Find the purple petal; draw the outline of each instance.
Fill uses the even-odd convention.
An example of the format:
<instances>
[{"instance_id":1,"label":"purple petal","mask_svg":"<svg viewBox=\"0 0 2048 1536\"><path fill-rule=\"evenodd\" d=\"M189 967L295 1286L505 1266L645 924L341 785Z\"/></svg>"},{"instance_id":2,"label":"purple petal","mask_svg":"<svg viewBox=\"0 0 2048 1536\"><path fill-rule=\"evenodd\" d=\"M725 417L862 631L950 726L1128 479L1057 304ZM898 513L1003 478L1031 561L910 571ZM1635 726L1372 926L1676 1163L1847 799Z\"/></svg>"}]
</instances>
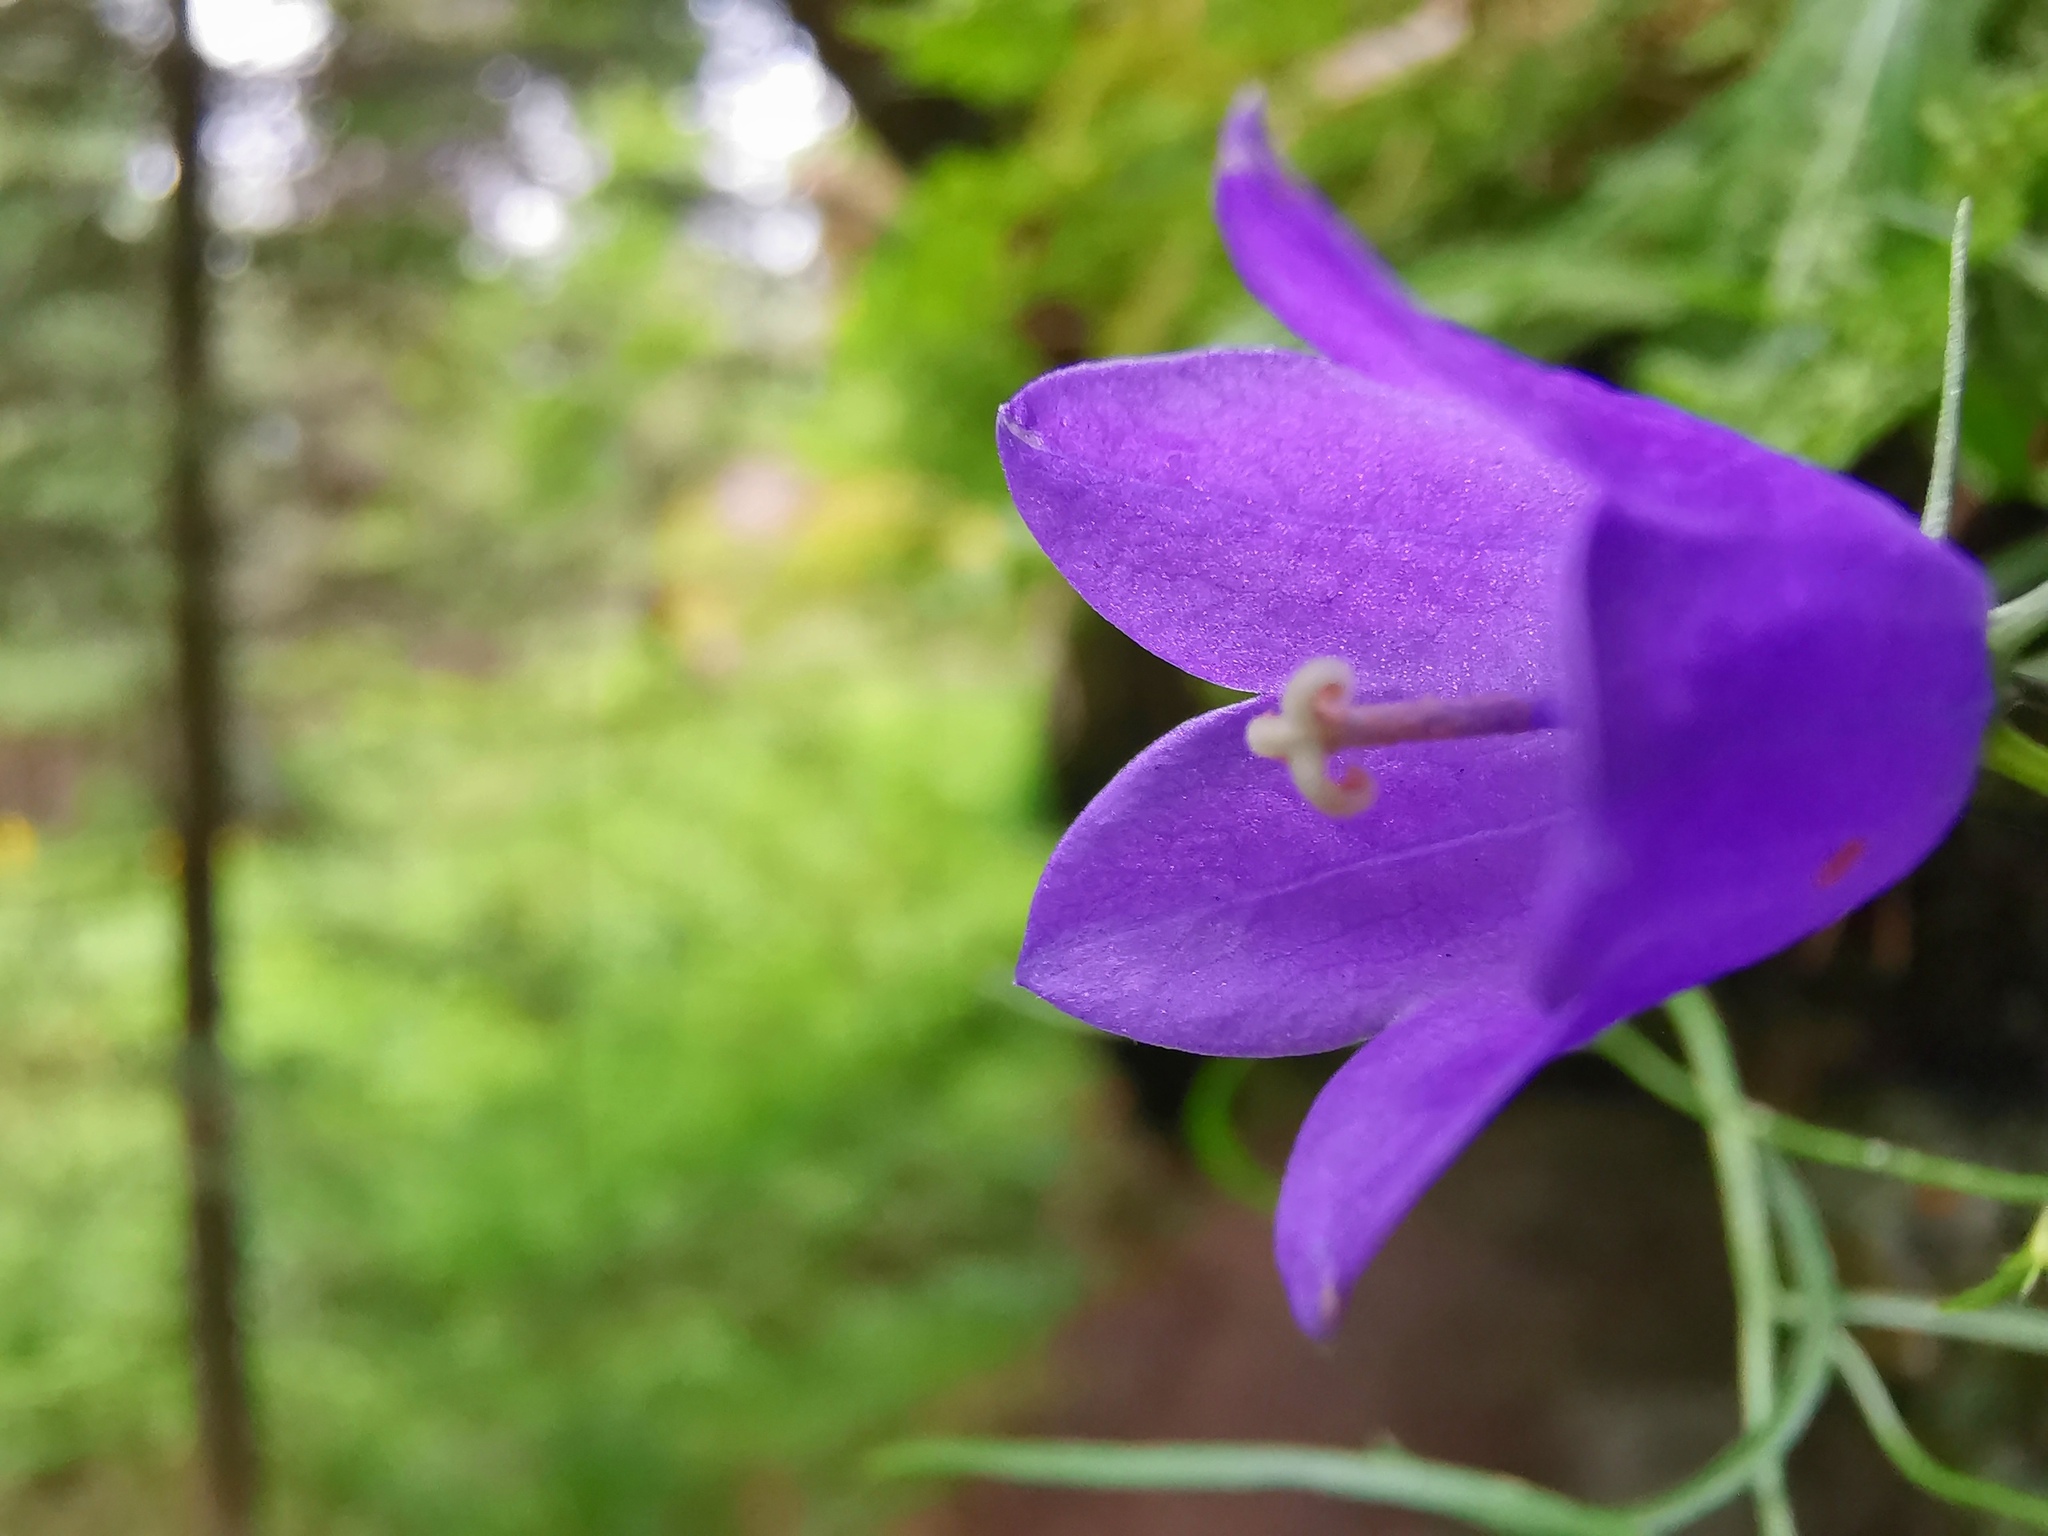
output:
<instances>
[{"instance_id":1,"label":"purple petal","mask_svg":"<svg viewBox=\"0 0 2048 1536\"><path fill-rule=\"evenodd\" d=\"M1558 375L1600 389L1596 382L1523 356L1419 309L1389 267L1315 188L1295 178L1272 151L1266 130L1263 94L1252 88L1240 94L1223 124L1217 151L1215 201L1219 231L1240 278L1271 314L1324 356L1382 384L1458 402L1521 428L1541 426L1546 417L1530 396L1547 396Z\"/></svg>"},{"instance_id":2,"label":"purple petal","mask_svg":"<svg viewBox=\"0 0 2048 1536\"><path fill-rule=\"evenodd\" d=\"M1263 93L1253 87L1241 93L1226 118L1218 145L1214 195L1216 220L1234 266L1253 295L1296 334L1327 356L1393 387L1426 391L1440 388L1439 372L1426 356L1421 331L1428 319L1415 310L1393 273L1316 191L1292 177L1272 152L1265 127Z\"/></svg>"},{"instance_id":3,"label":"purple petal","mask_svg":"<svg viewBox=\"0 0 2048 1536\"><path fill-rule=\"evenodd\" d=\"M1275 1222L1276 1256L1293 1313L1305 1333L1325 1337L1338 1322L1344 1298L1399 1221L1450 1162L1535 1070L1559 1051L1560 1025L1513 992L1480 991L1441 996L1397 1020L1362 1048L1324 1087L1299 1132L1285 1172Z\"/></svg>"},{"instance_id":4,"label":"purple petal","mask_svg":"<svg viewBox=\"0 0 2048 1536\"><path fill-rule=\"evenodd\" d=\"M1762 956L1839 917L1907 872L1951 823L1967 794L1992 695L1984 657L1985 589L1962 557L1922 540L1899 508L1872 492L1665 405L1529 359L1419 311L1314 191L1290 180L1271 154L1255 101L1237 108L1221 136L1218 196L1227 241L1246 283L1302 338L1363 375L1428 389L1507 422L1601 485L1605 502L1584 579L1591 652L1566 711L1599 723L1591 815L1562 882L1542 993L1559 1002L1575 993L1584 1030Z\"/></svg>"},{"instance_id":5,"label":"purple petal","mask_svg":"<svg viewBox=\"0 0 2048 1536\"><path fill-rule=\"evenodd\" d=\"M1244 744L1245 721L1271 704L1254 699L1201 717L1163 738L1118 776L1072 827L1050 861L1033 904L1018 972L1020 983L1079 1019L1133 1038L1210 1054L1264 1056L1319 1052L1363 1039L1423 996L1471 985L1520 985L1529 955L1531 907L1553 838L1570 741L1564 732L1400 746L1365 759L1381 782L1378 803L1355 820L1334 821L1304 804L1281 765L1253 757Z\"/></svg>"},{"instance_id":6,"label":"purple petal","mask_svg":"<svg viewBox=\"0 0 2048 1536\"><path fill-rule=\"evenodd\" d=\"M1833 477L1778 459L1713 505L1612 505L1596 522L1584 576L1589 635L1575 706L1594 722L1584 817L1542 973L1541 997L1573 1004L1586 1031L1761 957L1850 912L1912 869L1951 825L1967 799L1993 697L1985 650L1986 590L1982 575L1954 549L1927 540L1888 503ZM1676 471L1708 480L1717 472L1701 464Z\"/></svg>"},{"instance_id":7,"label":"purple petal","mask_svg":"<svg viewBox=\"0 0 2048 1536\"><path fill-rule=\"evenodd\" d=\"M1589 504L1582 483L1500 424L1445 404L1380 388L1349 371L1296 353L1219 351L1097 363L1057 371L1029 385L999 413L998 442L1013 497L1035 536L1085 601L1151 651L1211 681L1248 690L1275 689L1304 660L1330 653L1352 661L1366 696L1535 689L1548 676L1548 631L1565 541Z\"/></svg>"},{"instance_id":8,"label":"purple petal","mask_svg":"<svg viewBox=\"0 0 2048 1536\"><path fill-rule=\"evenodd\" d=\"M1260 94L1250 90L1232 108L1219 137L1216 192L1219 225L1234 264L1248 289L1285 325L1327 357L1374 381L1434 395L1495 417L1594 478L1619 498L1694 507L1702 517L1765 496L1788 504L1827 494L1839 479L1655 400L1617 390L1579 372L1546 365L1419 309L1383 262L1316 190L1292 177L1269 148Z\"/></svg>"}]
</instances>

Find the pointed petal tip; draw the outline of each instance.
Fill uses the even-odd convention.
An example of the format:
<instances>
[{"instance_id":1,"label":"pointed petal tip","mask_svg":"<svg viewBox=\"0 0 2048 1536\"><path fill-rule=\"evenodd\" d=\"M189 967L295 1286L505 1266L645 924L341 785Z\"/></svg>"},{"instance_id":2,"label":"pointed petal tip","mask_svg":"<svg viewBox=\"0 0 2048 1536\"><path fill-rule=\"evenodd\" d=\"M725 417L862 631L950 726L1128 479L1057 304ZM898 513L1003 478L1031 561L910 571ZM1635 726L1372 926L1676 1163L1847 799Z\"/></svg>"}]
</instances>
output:
<instances>
[{"instance_id":1,"label":"pointed petal tip","mask_svg":"<svg viewBox=\"0 0 2048 1536\"><path fill-rule=\"evenodd\" d=\"M1336 1330L1353 1287L1427 1189L1541 1064L1557 1053L1564 1022L1544 1015L1515 992L1470 991L1446 994L1417 1008L1368 1041L1326 1084L1302 1125L1282 1180L1273 1233L1276 1262L1297 1324L1311 1338L1326 1339Z\"/></svg>"},{"instance_id":2,"label":"pointed petal tip","mask_svg":"<svg viewBox=\"0 0 2048 1536\"><path fill-rule=\"evenodd\" d=\"M1298 1223L1288 1219L1287 1213L1276 1212L1273 1242L1274 1257L1286 1303L1298 1330L1314 1343L1327 1344L1333 1339L1343 1320L1352 1291L1366 1266L1361 1262L1349 1273L1332 1246L1301 1230Z\"/></svg>"},{"instance_id":3,"label":"pointed petal tip","mask_svg":"<svg viewBox=\"0 0 2048 1536\"><path fill-rule=\"evenodd\" d=\"M1024 395L1029 389L1028 385L1026 391L1021 391L997 410L996 425L999 451L1009 446L1013 441L1029 449L1040 452L1046 451L1047 445L1043 436L1027 425L1028 411L1024 403Z\"/></svg>"},{"instance_id":4,"label":"pointed petal tip","mask_svg":"<svg viewBox=\"0 0 2048 1536\"><path fill-rule=\"evenodd\" d=\"M1044 946L1034 924L1027 924L1020 952L1012 973L1013 984L1052 1006L1066 1010L1057 995L1056 972L1049 975L1044 958Z\"/></svg>"},{"instance_id":5,"label":"pointed petal tip","mask_svg":"<svg viewBox=\"0 0 2048 1536\"><path fill-rule=\"evenodd\" d=\"M1325 1266L1317 1266L1312 1270L1283 1274L1283 1282L1294 1321L1302 1334L1316 1343L1327 1343L1333 1339L1342 1321L1349 1288L1340 1286L1336 1274Z\"/></svg>"},{"instance_id":6,"label":"pointed petal tip","mask_svg":"<svg viewBox=\"0 0 2048 1536\"><path fill-rule=\"evenodd\" d=\"M1233 98L1219 133L1215 173L1219 179L1237 173L1270 167L1274 162L1266 120L1267 94L1262 84L1250 83L1240 88Z\"/></svg>"}]
</instances>

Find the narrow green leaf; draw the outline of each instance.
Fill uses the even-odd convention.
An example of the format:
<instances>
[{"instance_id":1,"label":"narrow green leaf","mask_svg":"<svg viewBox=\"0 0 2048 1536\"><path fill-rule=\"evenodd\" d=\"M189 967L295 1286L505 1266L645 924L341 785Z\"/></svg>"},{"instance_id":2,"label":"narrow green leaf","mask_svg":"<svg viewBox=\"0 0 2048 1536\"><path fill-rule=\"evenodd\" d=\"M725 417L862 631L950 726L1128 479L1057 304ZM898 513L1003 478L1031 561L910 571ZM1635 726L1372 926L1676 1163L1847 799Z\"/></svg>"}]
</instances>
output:
<instances>
[{"instance_id":1,"label":"narrow green leaf","mask_svg":"<svg viewBox=\"0 0 2048 1536\"><path fill-rule=\"evenodd\" d=\"M1940 1302L1942 1310L1948 1312L1977 1311L2018 1297L2030 1288L2040 1272L2032 1253L2023 1248L2007 1257L1987 1280Z\"/></svg>"},{"instance_id":2,"label":"narrow green leaf","mask_svg":"<svg viewBox=\"0 0 2048 1536\"><path fill-rule=\"evenodd\" d=\"M1782 312L1797 312L1813 297L1815 282L1832 234L1844 221L1843 201L1862 148L1885 68L1894 48L1908 42L1921 0L1870 0L1851 34L1835 78L1821 100L1819 138L1807 162L1773 257L1769 286L1773 303Z\"/></svg>"},{"instance_id":3,"label":"narrow green leaf","mask_svg":"<svg viewBox=\"0 0 2048 1536\"><path fill-rule=\"evenodd\" d=\"M2002 722L1993 729L1987 741L1983 760L1985 767L2040 794L2048 795L2048 747L2025 735L2010 723Z\"/></svg>"}]
</instances>

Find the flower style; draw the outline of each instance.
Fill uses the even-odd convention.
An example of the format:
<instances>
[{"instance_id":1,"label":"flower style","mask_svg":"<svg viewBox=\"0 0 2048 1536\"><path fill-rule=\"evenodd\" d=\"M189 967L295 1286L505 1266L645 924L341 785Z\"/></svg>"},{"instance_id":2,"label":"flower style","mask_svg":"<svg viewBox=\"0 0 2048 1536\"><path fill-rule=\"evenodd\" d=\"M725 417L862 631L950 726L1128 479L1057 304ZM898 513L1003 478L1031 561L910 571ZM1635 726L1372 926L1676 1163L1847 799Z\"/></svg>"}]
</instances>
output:
<instances>
[{"instance_id":1,"label":"flower style","mask_svg":"<svg viewBox=\"0 0 2048 1536\"><path fill-rule=\"evenodd\" d=\"M1041 998L1107 1031L1203 1054L1271 1057L1363 1044L1317 1099L1289 1159L1275 1221L1277 1259L1298 1323L1321 1335L1387 1233L1458 1151L1541 1064L1672 993L1757 960L1845 914L1908 872L1952 824L1968 794L1993 695L1986 655L1987 587L1974 567L1879 494L1659 403L1526 358L1420 311L1338 215L1275 161L1253 96L1235 106L1221 133L1215 204L1226 247L1250 291L1318 353L1223 350L1082 364L1037 379L999 413L999 452L1018 508L1044 549L1088 603L1151 651L1210 682L1260 695L1186 723L1133 762L1081 815L1050 860L1032 907L1018 975Z\"/></svg>"}]
</instances>

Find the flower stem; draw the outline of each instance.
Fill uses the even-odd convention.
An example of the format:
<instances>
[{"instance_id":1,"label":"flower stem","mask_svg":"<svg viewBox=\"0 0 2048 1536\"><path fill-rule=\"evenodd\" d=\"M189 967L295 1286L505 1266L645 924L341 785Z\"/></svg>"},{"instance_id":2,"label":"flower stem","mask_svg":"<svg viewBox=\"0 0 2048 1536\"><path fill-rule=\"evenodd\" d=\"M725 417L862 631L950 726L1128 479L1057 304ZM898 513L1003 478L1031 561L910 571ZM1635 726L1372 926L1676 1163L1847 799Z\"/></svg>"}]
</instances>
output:
<instances>
[{"instance_id":1,"label":"flower stem","mask_svg":"<svg viewBox=\"0 0 2048 1536\"><path fill-rule=\"evenodd\" d=\"M1934 1496L1954 1505L1986 1511L2048 1531L2048 1498L1960 1472L1937 1461L1911 1434L1870 1358L1846 1331L1838 1331L1835 1346L1836 1366L1876 1442L1903 1477Z\"/></svg>"},{"instance_id":2,"label":"flower stem","mask_svg":"<svg viewBox=\"0 0 2048 1536\"><path fill-rule=\"evenodd\" d=\"M987 1476L1034 1484L1101 1489L1236 1492L1279 1490L1310 1492L1444 1516L1504 1536L1637 1536L1644 1528L1626 1514L1580 1503L1511 1477L1431 1461L1391 1448L1354 1452L1327 1448L1268 1444L1186 1443L1120 1444L1080 1441L939 1439L887 1448L870 1465L882 1477Z\"/></svg>"},{"instance_id":3,"label":"flower stem","mask_svg":"<svg viewBox=\"0 0 2048 1536\"><path fill-rule=\"evenodd\" d=\"M1943 1189L2028 1207L2048 1205L2048 1176L2012 1172L1945 1157L1802 1121L1751 1101L1745 1111L1755 1138L1795 1158L1886 1176L1920 1186ZM1592 1048L1653 1096L1693 1119L1706 1119L1706 1107L1683 1068L1631 1025L1620 1025L1606 1031Z\"/></svg>"},{"instance_id":4,"label":"flower stem","mask_svg":"<svg viewBox=\"0 0 2048 1536\"><path fill-rule=\"evenodd\" d=\"M1782 1467L1785 1455L1804 1432L1831 1385L1830 1352L1838 1292L1833 1262L1818 1215L1805 1191L1781 1160L1770 1160L1770 1201L1777 1214L1799 1295L1788 1303L1797 1307L1800 1327L1776 1410L1770 1421L1736 1442L1691 1479L1629 1511L1652 1533L1682 1530L1754 1484L1757 1467Z\"/></svg>"},{"instance_id":5,"label":"flower stem","mask_svg":"<svg viewBox=\"0 0 2048 1536\"><path fill-rule=\"evenodd\" d=\"M2014 1305L1959 1312L1945 1309L1938 1298L1878 1292L1850 1292L1840 1298L1839 1317L1843 1326L1922 1334L2011 1349L2027 1353L2048 1355L2048 1311ZM1787 1297L1781 1304L1781 1317L1795 1321L1805 1316L1805 1301Z\"/></svg>"},{"instance_id":6,"label":"flower stem","mask_svg":"<svg viewBox=\"0 0 2048 1536\"><path fill-rule=\"evenodd\" d=\"M1967 346L1967 271L1972 222L1972 200L1966 197L1958 204L1951 242L1948 320L1943 382L1931 474L1921 529L1929 537L1938 540L1948 537L1955 493Z\"/></svg>"},{"instance_id":7,"label":"flower stem","mask_svg":"<svg viewBox=\"0 0 2048 1536\"><path fill-rule=\"evenodd\" d=\"M1775 1411L1769 1420L1731 1444L1691 1478L1652 1498L1621 1509L1584 1504L1509 1477L1423 1459L1392 1448L1353 1452L1325 1448L1219 1442L1142 1445L1043 1440L939 1439L906 1443L882 1450L869 1464L872 1475L888 1478L982 1476L1035 1484L1115 1490L1193 1491L1298 1491L1445 1516L1503 1536L1658 1536L1683 1530L1754 1485L1759 1467L1778 1466L1813 1418L1832 1380L1830 1352L1836 1329L1836 1285L1832 1260L1810 1200L1782 1164L1773 1160L1765 1167L1797 1292L1781 1309L1798 1332ZM1681 1068L1665 1063L1690 1088Z\"/></svg>"},{"instance_id":8,"label":"flower stem","mask_svg":"<svg viewBox=\"0 0 2048 1536\"><path fill-rule=\"evenodd\" d=\"M2048 747L2030 738L2007 721L1995 726L1986 744L1983 764L1991 770L2041 794L2048 795Z\"/></svg>"},{"instance_id":9,"label":"flower stem","mask_svg":"<svg viewBox=\"0 0 2048 1536\"><path fill-rule=\"evenodd\" d=\"M1245 1058L1217 1058L1204 1062L1193 1079L1182 1112L1182 1135L1198 1166L1225 1195L1269 1215L1277 1202L1278 1179L1245 1147L1236 1130L1234 1108L1237 1095L1256 1062Z\"/></svg>"},{"instance_id":10,"label":"flower stem","mask_svg":"<svg viewBox=\"0 0 2048 1536\"><path fill-rule=\"evenodd\" d=\"M1989 622L1989 643L1994 656L2008 661L2016 657L2048 628L2048 583L2044 583L1992 609Z\"/></svg>"},{"instance_id":11,"label":"flower stem","mask_svg":"<svg viewBox=\"0 0 2048 1536\"><path fill-rule=\"evenodd\" d=\"M1753 1431L1772 1417L1776 1396L1776 1317L1780 1292L1762 1166L1733 1054L1720 1015L1705 990L1694 988L1671 999L1665 1006L1689 1058L1702 1105L1719 1186L1737 1311L1738 1381L1743 1427ZM1796 1529L1779 1462L1758 1466L1753 1483L1760 1536L1792 1536Z\"/></svg>"}]
</instances>

